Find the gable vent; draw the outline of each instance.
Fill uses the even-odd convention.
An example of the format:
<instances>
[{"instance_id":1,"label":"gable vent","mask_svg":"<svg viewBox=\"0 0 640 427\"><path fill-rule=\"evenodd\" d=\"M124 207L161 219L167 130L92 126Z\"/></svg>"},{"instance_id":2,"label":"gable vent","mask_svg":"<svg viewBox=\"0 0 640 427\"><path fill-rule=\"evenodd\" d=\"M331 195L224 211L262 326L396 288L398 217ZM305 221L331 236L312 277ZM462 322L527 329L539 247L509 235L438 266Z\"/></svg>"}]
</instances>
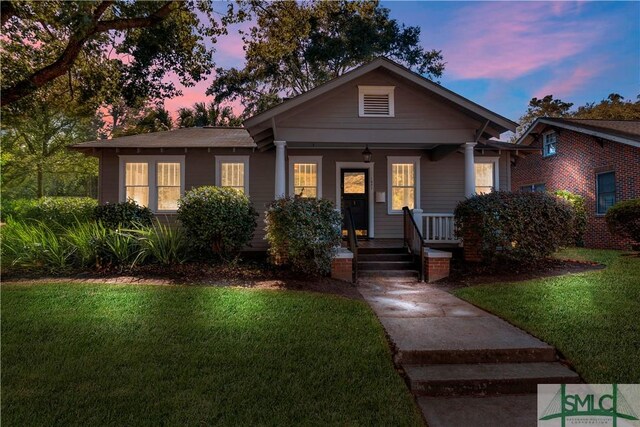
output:
<instances>
[{"instance_id":1,"label":"gable vent","mask_svg":"<svg viewBox=\"0 0 640 427\"><path fill-rule=\"evenodd\" d=\"M377 115L388 116L390 112L389 98L389 94L364 94L363 99L363 111L365 115Z\"/></svg>"},{"instance_id":2,"label":"gable vent","mask_svg":"<svg viewBox=\"0 0 640 427\"><path fill-rule=\"evenodd\" d=\"M359 86L359 113L360 117L394 117L394 86Z\"/></svg>"}]
</instances>

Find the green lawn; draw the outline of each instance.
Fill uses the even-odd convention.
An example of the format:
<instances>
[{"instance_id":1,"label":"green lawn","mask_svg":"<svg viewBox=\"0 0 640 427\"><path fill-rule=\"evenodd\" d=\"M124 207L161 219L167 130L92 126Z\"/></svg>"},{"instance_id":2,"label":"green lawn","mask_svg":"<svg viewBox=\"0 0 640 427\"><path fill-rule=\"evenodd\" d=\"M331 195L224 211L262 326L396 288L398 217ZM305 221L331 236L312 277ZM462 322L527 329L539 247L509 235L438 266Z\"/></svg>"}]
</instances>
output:
<instances>
[{"instance_id":1,"label":"green lawn","mask_svg":"<svg viewBox=\"0 0 640 427\"><path fill-rule=\"evenodd\" d=\"M421 418L404 383L394 369L382 327L365 303L336 297L300 292L243 290L226 288L171 286L50 284L46 285L2 285L2 420L4 425L288 425L296 424L337 425L421 425Z\"/></svg>"},{"instance_id":2,"label":"green lawn","mask_svg":"<svg viewBox=\"0 0 640 427\"><path fill-rule=\"evenodd\" d=\"M492 312L558 348L588 383L640 383L640 258L630 256L618 251L579 249L568 249L559 253L557 257L578 260L596 261L607 266L604 270L512 283L478 286L457 290L456 295Z\"/></svg>"}]
</instances>

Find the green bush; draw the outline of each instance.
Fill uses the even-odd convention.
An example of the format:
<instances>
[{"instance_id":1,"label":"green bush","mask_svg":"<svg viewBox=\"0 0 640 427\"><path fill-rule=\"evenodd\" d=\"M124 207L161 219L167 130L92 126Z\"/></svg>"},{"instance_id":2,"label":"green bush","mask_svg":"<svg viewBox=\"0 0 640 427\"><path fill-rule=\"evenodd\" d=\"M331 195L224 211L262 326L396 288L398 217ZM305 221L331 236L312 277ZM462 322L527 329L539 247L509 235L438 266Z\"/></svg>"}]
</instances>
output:
<instances>
[{"instance_id":1,"label":"green bush","mask_svg":"<svg viewBox=\"0 0 640 427\"><path fill-rule=\"evenodd\" d=\"M622 201L617 203L607 210L606 217L605 216L608 227L612 234L618 235L622 237L628 238L640 244L640 199L631 199L633 200Z\"/></svg>"},{"instance_id":2,"label":"green bush","mask_svg":"<svg viewBox=\"0 0 640 427\"><path fill-rule=\"evenodd\" d=\"M483 260L489 262L503 260L524 263L533 262L547 257L571 240L574 235L574 211L569 203L548 193L533 192L529 193L494 192L474 196L459 203L455 210L455 222L458 235L464 238L478 238L480 242L480 249Z\"/></svg>"},{"instance_id":3,"label":"green bush","mask_svg":"<svg viewBox=\"0 0 640 427\"><path fill-rule=\"evenodd\" d=\"M188 256L187 240L181 227L171 227L163 224L156 220L153 227L130 230L137 238L141 248L141 257L140 262L156 262L164 265L181 264L187 260Z\"/></svg>"},{"instance_id":4,"label":"green bush","mask_svg":"<svg viewBox=\"0 0 640 427\"><path fill-rule=\"evenodd\" d=\"M115 203L107 203L103 205L95 206L94 215L95 220L103 223L105 227L115 229L119 227L123 228L144 227L148 227L152 225L153 217L153 213L149 208L141 206L131 199L125 202Z\"/></svg>"},{"instance_id":5,"label":"green bush","mask_svg":"<svg viewBox=\"0 0 640 427\"><path fill-rule=\"evenodd\" d=\"M273 201L269 206L266 213L266 238L270 245L270 255L277 260L285 260L296 271L311 274L326 274L330 272L332 256L335 248L340 246L341 240L341 217L331 201L297 197L288 197Z\"/></svg>"},{"instance_id":6,"label":"green bush","mask_svg":"<svg viewBox=\"0 0 640 427\"><path fill-rule=\"evenodd\" d=\"M553 194L569 202L574 210L574 216L575 220L574 225L574 241L577 246L584 246L584 235L587 225L587 212L585 204L585 200L583 196L572 193L566 190L557 190Z\"/></svg>"},{"instance_id":7,"label":"green bush","mask_svg":"<svg viewBox=\"0 0 640 427\"><path fill-rule=\"evenodd\" d=\"M44 222L51 226L58 227L56 226L65 227L70 226L77 221L88 221L92 219L93 211L97 204L97 200L87 197L44 197L37 199L19 199L7 201L3 201L2 212L2 218L5 222L10 216L14 221L35 220Z\"/></svg>"},{"instance_id":8,"label":"green bush","mask_svg":"<svg viewBox=\"0 0 640 427\"><path fill-rule=\"evenodd\" d=\"M235 189L209 186L204 186L188 191L178 202L178 217L184 229L187 240L198 253L205 254L214 254L224 259L228 259L247 246L252 238L257 224L256 219L258 215L245 194Z\"/></svg>"}]
</instances>

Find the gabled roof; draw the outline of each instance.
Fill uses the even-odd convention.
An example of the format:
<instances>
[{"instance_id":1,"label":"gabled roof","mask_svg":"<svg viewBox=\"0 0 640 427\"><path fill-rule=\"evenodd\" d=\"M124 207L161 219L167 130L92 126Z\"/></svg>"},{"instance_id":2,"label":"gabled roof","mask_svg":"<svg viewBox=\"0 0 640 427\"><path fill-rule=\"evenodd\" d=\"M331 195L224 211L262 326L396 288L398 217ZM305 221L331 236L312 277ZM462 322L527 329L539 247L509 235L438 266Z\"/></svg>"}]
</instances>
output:
<instances>
[{"instance_id":1,"label":"gabled roof","mask_svg":"<svg viewBox=\"0 0 640 427\"><path fill-rule=\"evenodd\" d=\"M542 131L549 127L554 128L565 129L636 147L640 147L640 120L604 120L542 117L536 120L518 140L515 144L522 145L530 145Z\"/></svg>"},{"instance_id":2,"label":"gabled roof","mask_svg":"<svg viewBox=\"0 0 640 427\"><path fill-rule=\"evenodd\" d=\"M99 140L80 143L71 147L75 149L94 148L194 148L200 147L211 148L250 148L257 147L246 129L234 127L195 127L191 128L183 128L167 131L147 133L120 137L109 140Z\"/></svg>"},{"instance_id":3,"label":"gabled roof","mask_svg":"<svg viewBox=\"0 0 640 427\"><path fill-rule=\"evenodd\" d=\"M490 121L501 132L514 131L518 124L473 102L434 82L385 57L380 57L368 63L360 66L311 90L287 100L278 105L271 108L244 121L244 126L250 128L257 125L334 89L379 68L383 68L412 82L460 107L464 110L482 119Z\"/></svg>"}]
</instances>

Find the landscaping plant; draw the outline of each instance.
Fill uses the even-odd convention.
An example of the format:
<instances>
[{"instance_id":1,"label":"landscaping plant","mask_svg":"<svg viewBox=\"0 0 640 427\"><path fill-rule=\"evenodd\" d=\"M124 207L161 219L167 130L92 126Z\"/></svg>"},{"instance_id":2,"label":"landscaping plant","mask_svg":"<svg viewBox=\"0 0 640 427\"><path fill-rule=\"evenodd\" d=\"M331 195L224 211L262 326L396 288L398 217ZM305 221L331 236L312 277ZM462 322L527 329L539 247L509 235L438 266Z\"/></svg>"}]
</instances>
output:
<instances>
[{"instance_id":1,"label":"landscaping plant","mask_svg":"<svg viewBox=\"0 0 640 427\"><path fill-rule=\"evenodd\" d=\"M640 246L640 199L631 199L633 200L622 201L609 208L606 214L606 222L611 233L630 239L636 242L636 246Z\"/></svg>"},{"instance_id":2,"label":"landscaping plant","mask_svg":"<svg viewBox=\"0 0 640 427\"><path fill-rule=\"evenodd\" d=\"M6 222L9 217L16 221L33 220L41 221L46 223L51 227L67 227L72 225L79 221L84 222L92 219L94 210L98 204L95 199L87 197L43 197L38 199L19 199L3 201L2 206L2 220Z\"/></svg>"},{"instance_id":3,"label":"landscaping plant","mask_svg":"<svg viewBox=\"0 0 640 427\"><path fill-rule=\"evenodd\" d=\"M120 227L123 228L146 227L151 226L154 217L152 212L148 207L140 206L133 200L129 199L128 201L117 203L108 203L95 207L94 214L95 220L102 222L105 227L113 229Z\"/></svg>"},{"instance_id":4,"label":"landscaping plant","mask_svg":"<svg viewBox=\"0 0 640 427\"><path fill-rule=\"evenodd\" d=\"M574 211L575 222L574 223L574 238L576 246L584 246L584 234L586 230L587 222L587 213L584 196L572 193L566 190L556 190L554 194L570 203Z\"/></svg>"},{"instance_id":5,"label":"landscaping plant","mask_svg":"<svg viewBox=\"0 0 640 427\"><path fill-rule=\"evenodd\" d=\"M187 260L187 240L181 227L170 227L157 220L151 227L129 230L137 238L141 251L141 257L140 262L156 262L163 265L181 264Z\"/></svg>"},{"instance_id":6,"label":"landscaping plant","mask_svg":"<svg viewBox=\"0 0 640 427\"><path fill-rule=\"evenodd\" d=\"M472 196L459 203L455 210L455 222L458 235L469 241L479 241L482 260L490 263L504 260L525 263L534 262L547 257L564 245L573 243L575 215L571 205L566 201L547 193L535 192L498 192Z\"/></svg>"},{"instance_id":7,"label":"landscaping plant","mask_svg":"<svg viewBox=\"0 0 640 427\"><path fill-rule=\"evenodd\" d=\"M257 224L256 220L258 213L251 204L248 197L242 192L231 188L204 186L187 191L183 197L178 201L178 218L183 227L187 240L197 253L208 254L213 254L224 260L229 260L238 254L240 250L247 246L252 238Z\"/></svg>"},{"instance_id":8,"label":"landscaping plant","mask_svg":"<svg viewBox=\"0 0 640 427\"><path fill-rule=\"evenodd\" d=\"M339 247L341 242L341 216L331 201L320 199L304 198L296 196L277 199L270 204L266 212L266 238L270 246L269 252L273 259L286 262L291 266L293 270L309 274L326 274L330 272L332 258L335 248Z\"/></svg>"}]
</instances>

